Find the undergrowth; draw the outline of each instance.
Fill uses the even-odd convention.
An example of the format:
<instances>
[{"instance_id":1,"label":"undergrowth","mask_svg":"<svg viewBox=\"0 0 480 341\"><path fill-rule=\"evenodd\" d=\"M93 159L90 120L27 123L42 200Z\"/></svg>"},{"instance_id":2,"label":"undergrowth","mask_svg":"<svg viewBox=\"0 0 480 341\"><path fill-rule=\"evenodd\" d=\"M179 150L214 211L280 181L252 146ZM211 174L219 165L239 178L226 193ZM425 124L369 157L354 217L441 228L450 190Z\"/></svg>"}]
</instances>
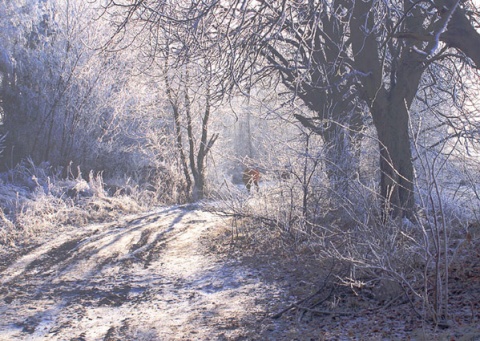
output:
<instances>
[{"instance_id":1,"label":"undergrowth","mask_svg":"<svg viewBox=\"0 0 480 341\"><path fill-rule=\"evenodd\" d=\"M104 180L101 173L91 173L86 176L79 171L77 177L60 178L61 173L44 164L36 166L31 160L27 160L8 172L0 174L0 246L14 248L34 243L36 238L49 233L55 233L70 228L77 228L93 222L106 222L125 214L140 212L147 210L157 205L168 204L168 198L160 195L163 189L159 190L151 183L147 189L137 185L132 181Z\"/></svg>"},{"instance_id":2,"label":"undergrowth","mask_svg":"<svg viewBox=\"0 0 480 341\"><path fill-rule=\"evenodd\" d=\"M221 209L224 215L231 218L231 245L246 253L275 254L285 258L300 259L315 263L319 274L324 273L333 286L345 288L352 293L352 299L372 303L378 308L398 304L408 304L412 313L427 324L443 328L451 327L455 308L450 306L449 301L456 289L451 289L451 264L465 263L465 254L475 255L472 246L480 237L478 218L478 201L474 199L475 184L461 185L461 194L457 184L452 190L435 191L430 189L443 186L432 181L426 186L417 184L418 204L414 215L409 219L400 217L384 219L380 211L379 199L371 189L359 182L350 187L353 192L346 196L327 195L327 186L310 195L311 207L302 208L301 187L291 182L263 183L259 192L249 194L241 188L232 186L229 193L223 195ZM325 307L334 303L335 297L325 298ZM304 311L315 311L319 306L303 306ZM335 265L331 272L323 271L332 261ZM369 309L373 306L363 306Z\"/></svg>"}]
</instances>

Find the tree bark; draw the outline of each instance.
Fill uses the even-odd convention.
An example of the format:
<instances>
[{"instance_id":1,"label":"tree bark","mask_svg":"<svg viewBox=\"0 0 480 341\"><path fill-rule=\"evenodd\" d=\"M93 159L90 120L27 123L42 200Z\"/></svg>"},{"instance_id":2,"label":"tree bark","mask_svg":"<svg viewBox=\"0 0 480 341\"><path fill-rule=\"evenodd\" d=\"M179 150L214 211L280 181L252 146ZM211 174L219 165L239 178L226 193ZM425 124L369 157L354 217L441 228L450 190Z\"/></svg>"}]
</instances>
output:
<instances>
[{"instance_id":1,"label":"tree bark","mask_svg":"<svg viewBox=\"0 0 480 341\"><path fill-rule=\"evenodd\" d=\"M453 13L448 23L447 30L441 34L440 39L441 40L451 47L457 48L470 58L475 64L477 68L480 68L480 35L472 24L470 19L466 15L465 10L458 5L456 9ZM455 5L458 0L445 0L439 2L441 6L448 9Z\"/></svg>"},{"instance_id":2,"label":"tree bark","mask_svg":"<svg viewBox=\"0 0 480 341\"><path fill-rule=\"evenodd\" d=\"M381 178L380 181L380 193L383 200L382 204L384 217L388 215L393 217L402 216L408 216L413 212L414 206L414 192L413 179L414 175L409 133L409 115L405 103L397 103L403 98L397 98L385 105L377 105L372 108L373 121L377 131L379 141Z\"/></svg>"}]
</instances>

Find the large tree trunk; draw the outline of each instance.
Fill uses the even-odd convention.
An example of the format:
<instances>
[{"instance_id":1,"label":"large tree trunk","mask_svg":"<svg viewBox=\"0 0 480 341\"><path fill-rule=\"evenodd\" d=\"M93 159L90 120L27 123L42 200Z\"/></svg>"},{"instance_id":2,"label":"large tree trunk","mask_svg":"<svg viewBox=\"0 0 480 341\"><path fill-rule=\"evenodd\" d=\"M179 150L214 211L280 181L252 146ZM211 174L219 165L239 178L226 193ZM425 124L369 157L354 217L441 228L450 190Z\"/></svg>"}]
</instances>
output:
<instances>
[{"instance_id":1,"label":"large tree trunk","mask_svg":"<svg viewBox=\"0 0 480 341\"><path fill-rule=\"evenodd\" d=\"M372 110L373 119L378 135L380 154L380 161L381 179L380 183L381 195L383 199L383 212L385 215L390 214L394 217L400 216L408 216L413 212L414 204L414 192L413 179L414 175L410 145L410 141L408 124L409 118L408 111L404 102L403 104L393 101L384 106L375 106Z\"/></svg>"},{"instance_id":2,"label":"large tree trunk","mask_svg":"<svg viewBox=\"0 0 480 341\"><path fill-rule=\"evenodd\" d=\"M317 110L318 117L328 122L322 125L318 125L315 118L308 118L301 115L295 114L296 119L305 127L309 129L314 133L321 136L323 140L325 148L325 168L330 184L330 189L339 197L350 199L350 181L353 175L358 171L359 165L359 158L358 154L361 135L360 133L363 128L363 123L360 111L354 111L348 120L339 115L334 118L330 118L326 119L323 111Z\"/></svg>"},{"instance_id":3,"label":"large tree trunk","mask_svg":"<svg viewBox=\"0 0 480 341\"><path fill-rule=\"evenodd\" d=\"M355 55L355 64L358 70L364 75L361 79L362 83L361 94L370 108L379 141L380 155L380 169L381 173L380 190L384 215L390 214L395 217L400 215L409 216L414 210L414 188L413 184L414 176L409 134L409 108L417 91L425 67L426 55L417 53L414 46L416 42L407 41L402 44L390 44L391 52L397 54L397 58L393 59L389 70L384 69L377 39L373 29L376 25L374 13L371 9L374 5L374 1L357 1L354 6L352 23L352 48ZM419 23L416 17L406 17L404 26L411 27L418 27ZM385 78L390 75L390 81L386 85Z\"/></svg>"},{"instance_id":4,"label":"large tree trunk","mask_svg":"<svg viewBox=\"0 0 480 341\"><path fill-rule=\"evenodd\" d=\"M339 198L350 199L352 194L351 187L352 178L358 173L359 165L359 156L361 133L363 128L362 113L356 110L351 110L352 113L346 117L337 116L337 121L333 121L329 123L329 127L323 131L321 135L323 139L325 147L325 168L330 184L330 188Z\"/></svg>"}]
</instances>

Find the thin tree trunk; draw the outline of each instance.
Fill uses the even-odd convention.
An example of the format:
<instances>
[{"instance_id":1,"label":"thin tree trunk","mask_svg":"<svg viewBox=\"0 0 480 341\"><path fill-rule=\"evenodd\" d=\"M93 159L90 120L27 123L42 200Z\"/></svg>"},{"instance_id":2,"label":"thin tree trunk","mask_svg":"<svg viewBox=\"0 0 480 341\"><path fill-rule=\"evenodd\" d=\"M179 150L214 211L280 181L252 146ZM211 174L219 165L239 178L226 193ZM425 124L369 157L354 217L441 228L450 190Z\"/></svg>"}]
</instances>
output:
<instances>
[{"instance_id":1,"label":"thin tree trunk","mask_svg":"<svg viewBox=\"0 0 480 341\"><path fill-rule=\"evenodd\" d=\"M184 150L182 135L181 125L181 121L178 103L177 98L174 98L173 92L167 72L168 68L169 52L167 44L165 63L164 74L164 80L166 87L166 91L167 97L172 107L175 128L176 140L176 144L177 150L179 154L182 171L183 171L187 187L186 190L187 196L191 191L192 185L192 181L189 173L188 168L186 156Z\"/></svg>"}]
</instances>

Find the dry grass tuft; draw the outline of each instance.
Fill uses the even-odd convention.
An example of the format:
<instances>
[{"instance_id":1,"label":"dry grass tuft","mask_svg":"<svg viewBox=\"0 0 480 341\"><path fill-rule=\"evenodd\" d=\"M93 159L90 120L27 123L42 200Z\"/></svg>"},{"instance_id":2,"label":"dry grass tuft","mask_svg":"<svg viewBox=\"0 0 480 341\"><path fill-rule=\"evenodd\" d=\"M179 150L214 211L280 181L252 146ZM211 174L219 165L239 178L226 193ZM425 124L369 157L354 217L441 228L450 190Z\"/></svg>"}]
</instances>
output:
<instances>
[{"instance_id":1,"label":"dry grass tuft","mask_svg":"<svg viewBox=\"0 0 480 341\"><path fill-rule=\"evenodd\" d=\"M101 222L110 221L124 214L140 212L160 204L161 197L154 191L139 188L139 186L130 186L128 191L108 193L102 175L90 173L87 180L81 177L76 178L62 179L46 165L36 166L31 161L27 161L9 172L0 175L0 245L14 248L34 243L36 238L65 229L80 227L92 222Z\"/></svg>"}]
</instances>

